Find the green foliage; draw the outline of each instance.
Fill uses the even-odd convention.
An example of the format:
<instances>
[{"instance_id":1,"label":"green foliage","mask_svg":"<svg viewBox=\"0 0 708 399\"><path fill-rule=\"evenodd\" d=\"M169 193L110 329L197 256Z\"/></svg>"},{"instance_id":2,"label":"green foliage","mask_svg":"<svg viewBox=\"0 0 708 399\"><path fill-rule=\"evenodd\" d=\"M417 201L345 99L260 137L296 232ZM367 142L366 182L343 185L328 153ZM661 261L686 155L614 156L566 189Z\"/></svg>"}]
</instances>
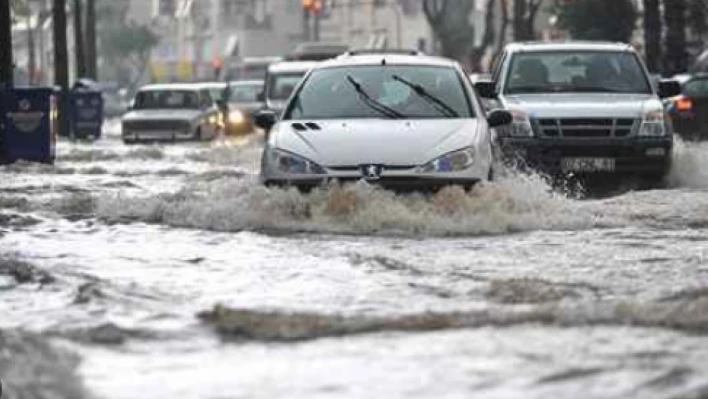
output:
<instances>
[{"instance_id":1,"label":"green foliage","mask_svg":"<svg viewBox=\"0 0 708 399\"><path fill-rule=\"evenodd\" d=\"M578 40L601 40L627 42L631 40L638 14L632 0L556 0L554 7L555 12L558 16L559 25L570 32L572 38Z\"/></svg>"},{"instance_id":2,"label":"green foliage","mask_svg":"<svg viewBox=\"0 0 708 399\"><path fill-rule=\"evenodd\" d=\"M105 45L102 48L103 55L107 58L115 60L124 60L133 57L140 57L151 51L159 42L159 38L152 31L149 27L135 24L127 24L115 27L102 32L102 41Z\"/></svg>"}]
</instances>

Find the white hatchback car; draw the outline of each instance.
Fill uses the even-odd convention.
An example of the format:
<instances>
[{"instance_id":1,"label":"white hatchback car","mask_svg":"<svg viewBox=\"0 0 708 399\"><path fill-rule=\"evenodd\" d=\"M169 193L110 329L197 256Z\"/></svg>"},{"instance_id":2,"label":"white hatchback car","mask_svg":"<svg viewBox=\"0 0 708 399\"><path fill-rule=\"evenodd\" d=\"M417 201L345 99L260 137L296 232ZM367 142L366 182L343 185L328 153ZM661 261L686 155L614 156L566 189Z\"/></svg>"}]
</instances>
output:
<instances>
[{"instance_id":1,"label":"white hatchback car","mask_svg":"<svg viewBox=\"0 0 708 399\"><path fill-rule=\"evenodd\" d=\"M265 110L256 115L256 125L271 131L262 156L261 181L268 185L290 185L302 188L311 188L332 180L343 181L367 180L391 189L434 189L453 184L469 187L492 176L493 154L493 128L511 123L513 117L507 111L495 110L486 115L475 92L458 63L450 60L415 54L374 54L348 53L335 59L321 63L310 71L292 94L280 119L274 112Z\"/></svg>"}]
</instances>

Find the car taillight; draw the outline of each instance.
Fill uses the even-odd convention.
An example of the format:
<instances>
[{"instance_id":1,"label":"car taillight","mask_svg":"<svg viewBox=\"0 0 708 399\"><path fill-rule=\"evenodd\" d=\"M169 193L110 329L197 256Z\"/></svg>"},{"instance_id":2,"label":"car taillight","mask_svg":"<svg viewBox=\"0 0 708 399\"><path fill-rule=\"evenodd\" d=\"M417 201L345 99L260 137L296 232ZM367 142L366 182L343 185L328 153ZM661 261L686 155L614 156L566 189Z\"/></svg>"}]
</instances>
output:
<instances>
[{"instance_id":1,"label":"car taillight","mask_svg":"<svg viewBox=\"0 0 708 399\"><path fill-rule=\"evenodd\" d=\"M675 106L678 111L683 112L691 111L693 106L693 101L689 98L683 97L681 97L675 100Z\"/></svg>"}]
</instances>

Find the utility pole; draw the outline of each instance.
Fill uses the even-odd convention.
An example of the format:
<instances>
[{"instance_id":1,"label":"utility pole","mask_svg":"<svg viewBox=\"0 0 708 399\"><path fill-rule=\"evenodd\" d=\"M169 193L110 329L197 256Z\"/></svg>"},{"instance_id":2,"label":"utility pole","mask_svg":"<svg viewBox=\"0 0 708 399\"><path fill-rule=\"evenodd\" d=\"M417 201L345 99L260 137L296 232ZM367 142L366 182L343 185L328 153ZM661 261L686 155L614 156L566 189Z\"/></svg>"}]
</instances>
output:
<instances>
[{"instance_id":1,"label":"utility pole","mask_svg":"<svg viewBox=\"0 0 708 399\"><path fill-rule=\"evenodd\" d=\"M33 25L33 15L32 8L28 7L27 24L28 56L28 81L29 85L35 84L35 73L37 69L35 41L35 28Z\"/></svg>"},{"instance_id":2,"label":"utility pole","mask_svg":"<svg viewBox=\"0 0 708 399\"><path fill-rule=\"evenodd\" d=\"M96 26L96 11L95 0L87 0L86 7L86 47L87 59L86 63L87 69L87 76L94 80L98 80L97 61L97 49Z\"/></svg>"},{"instance_id":3,"label":"utility pole","mask_svg":"<svg viewBox=\"0 0 708 399\"><path fill-rule=\"evenodd\" d=\"M66 13L66 4L65 0L54 0L53 7L53 25L54 49L55 85L60 88L57 104L59 127L59 134L67 137L71 135L68 116L68 85L69 81L68 66L67 41L66 28L67 28Z\"/></svg>"},{"instance_id":4,"label":"utility pole","mask_svg":"<svg viewBox=\"0 0 708 399\"><path fill-rule=\"evenodd\" d=\"M13 65L12 42L11 29L12 25L10 7L10 0L0 0L0 48L3 51L0 51L0 86L4 85L9 88L13 88Z\"/></svg>"},{"instance_id":5,"label":"utility pole","mask_svg":"<svg viewBox=\"0 0 708 399\"><path fill-rule=\"evenodd\" d=\"M311 27L310 20L311 14L309 10L305 8L303 8L303 41L310 41L311 39Z\"/></svg>"},{"instance_id":6,"label":"utility pole","mask_svg":"<svg viewBox=\"0 0 708 399\"><path fill-rule=\"evenodd\" d=\"M73 10L75 49L75 53L77 73L77 78L82 78L86 77L86 57L84 51L83 19L81 0L73 0Z\"/></svg>"}]
</instances>

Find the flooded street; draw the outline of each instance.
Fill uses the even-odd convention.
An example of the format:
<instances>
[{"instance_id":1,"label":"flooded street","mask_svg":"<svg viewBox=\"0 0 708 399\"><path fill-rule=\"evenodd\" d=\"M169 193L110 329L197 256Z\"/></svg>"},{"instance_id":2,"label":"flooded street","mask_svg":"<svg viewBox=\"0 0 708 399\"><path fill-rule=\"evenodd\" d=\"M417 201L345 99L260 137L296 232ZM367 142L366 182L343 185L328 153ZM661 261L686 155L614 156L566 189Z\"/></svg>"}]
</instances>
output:
<instances>
[{"instance_id":1,"label":"flooded street","mask_svg":"<svg viewBox=\"0 0 708 399\"><path fill-rule=\"evenodd\" d=\"M511 175L467 193L451 187L432 196L395 194L363 184L302 194L294 190L268 189L256 184L262 138L254 137L200 144L125 146L119 141L118 125L109 125L108 138L94 144L60 143L55 166L15 165L0 168L0 340L9 349L0 354L0 374L9 397L46 398L492 398L708 398L708 145L677 143L674 168L667 189L629 192L608 198L577 200L552 191L540 177Z\"/></svg>"}]
</instances>

